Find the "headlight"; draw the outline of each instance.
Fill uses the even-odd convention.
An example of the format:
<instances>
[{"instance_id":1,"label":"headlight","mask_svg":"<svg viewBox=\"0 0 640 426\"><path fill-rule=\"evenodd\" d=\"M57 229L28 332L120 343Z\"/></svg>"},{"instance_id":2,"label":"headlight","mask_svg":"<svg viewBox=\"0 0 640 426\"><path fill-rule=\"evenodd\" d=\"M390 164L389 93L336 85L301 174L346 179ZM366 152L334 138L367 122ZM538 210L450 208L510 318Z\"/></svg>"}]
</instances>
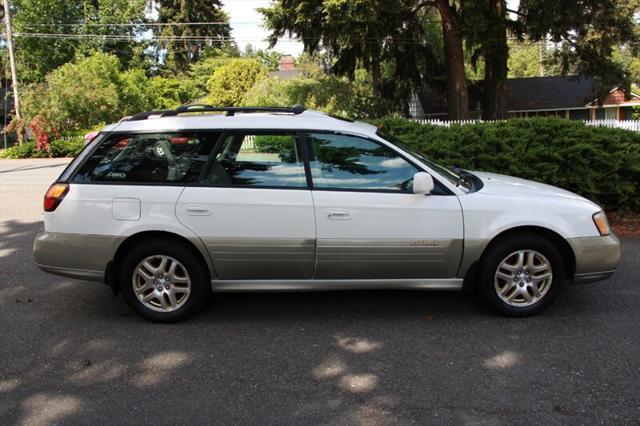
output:
<instances>
[{"instance_id":1,"label":"headlight","mask_svg":"<svg viewBox=\"0 0 640 426\"><path fill-rule=\"evenodd\" d=\"M608 221L606 215L603 211L599 211L593 215L593 220L595 225L599 232L601 236L606 236L610 234L610 229Z\"/></svg>"}]
</instances>

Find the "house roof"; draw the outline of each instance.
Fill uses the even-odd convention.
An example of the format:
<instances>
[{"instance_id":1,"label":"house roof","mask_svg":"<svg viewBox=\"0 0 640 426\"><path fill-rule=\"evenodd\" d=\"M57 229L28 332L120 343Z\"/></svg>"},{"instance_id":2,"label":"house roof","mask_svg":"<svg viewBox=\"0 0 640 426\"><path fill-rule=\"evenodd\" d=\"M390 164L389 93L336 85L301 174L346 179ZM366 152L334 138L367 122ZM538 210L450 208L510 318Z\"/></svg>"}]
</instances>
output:
<instances>
[{"instance_id":1,"label":"house roof","mask_svg":"<svg viewBox=\"0 0 640 426\"><path fill-rule=\"evenodd\" d=\"M578 108L583 108L595 98L594 83L592 78L576 76L557 76L551 77L516 78L507 80L507 110L512 111L547 110Z\"/></svg>"},{"instance_id":2,"label":"house roof","mask_svg":"<svg viewBox=\"0 0 640 426\"><path fill-rule=\"evenodd\" d=\"M506 80L507 102L507 110L511 112L523 111L556 110L579 108L587 108L596 97L593 80L589 77L579 76L556 76L552 77L515 78ZM425 86L422 93L427 105L422 105L425 114L447 114L446 97L443 88Z\"/></svg>"}]
</instances>

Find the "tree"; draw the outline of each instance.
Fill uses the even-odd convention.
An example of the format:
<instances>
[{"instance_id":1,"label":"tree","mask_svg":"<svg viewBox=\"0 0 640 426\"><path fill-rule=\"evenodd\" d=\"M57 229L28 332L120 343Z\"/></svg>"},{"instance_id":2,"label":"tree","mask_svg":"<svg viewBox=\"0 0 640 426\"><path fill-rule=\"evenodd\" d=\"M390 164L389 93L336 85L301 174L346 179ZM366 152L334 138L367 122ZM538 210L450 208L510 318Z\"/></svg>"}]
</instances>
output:
<instances>
[{"instance_id":1,"label":"tree","mask_svg":"<svg viewBox=\"0 0 640 426\"><path fill-rule=\"evenodd\" d=\"M155 35L165 39L159 44L162 49L166 49L166 68L173 71L186 71L189 65L198 61L207 47L220 47L230 43L230 28L227 15L222 9L222 2L218 0L159 0L158 16L158 23L165 24L174 24L179 23L184 25L166 25L156 26L154 30ZM193 24L205 22L209 24Z\"/></svg>"},{"instance_id":2,"label":"tree","mask_svg":"<svg viewBox=\"0 0 640 426\"><path fill-rule=\"evenodd\" d=\"M46 76L45 83L35 83L27 86L23 94L25 116L27 123L39 116L61 132L92 128L100 123L116 121L122 117L146 110L172 108L195 99L202 93L189 78L173 79L160 77L148 78L144 70L134 68L123 72L119 59L115 56L101 52L96 52L88 56L83 56L58 68Z\"/></svg>"},{"instance_id":3,"label":"tree","mask_svg":"<svg viewBox=\"0 0 640 426\"><path fill-rule=\"evenodd\" d=\"M240 105L245 94L256 82L266 77L267 73L266 68L254 59L234 59L227 64L223 65L216 69L209 81L207 86L209 92L208 99L213 105L222 106L235 106Z\"/></svg>"},{"instance_id":4,"label":"tree","mask_svg":"<svg viewBox=\"0 0 640 426\"><path fill-rule=\"evenodd\" d=\"M614 85L629 88L629 77L623 65L615 60L614 51L618 46L631 45L634 51L639 47L635 19L640 8L639 0L522 0L518 9L519 34L526 34L531 41L550 41L557 46L551 61L559 64L562 72L573 72L592 77L596 83L596 89L601 99Z\"/></svg>"},{"instance_id":5,"label":"tree","mask_svg":"<svg viewBox=\"0 0 640 426\"><path fill-rule=\"evenodd\" d=\"M637 86L640 84L640 57L636 54L630 46L619 46L613 53L613 60L624 68L632 83Z\"/></svg>"},{"instance_id":6,"label":"tree","mask_svg":"<svg viewBox=\"0 0 640 426\"><path fill-rule=\"evenodd\" d=\"M469 103L468 90L465 73L463 46L459 12L454 1L444 0L434 0L441 17L447 80L446 87L448 111L449 118L455 120L462 120L469 118Z\"/></svg>"},{"instance_id":7,"label":"tree","mask_svg":"<svg viewBox=\"0 0 640 426\"><path fill-rule=\"evenodd\" d=\"M251 44L247 44L243 53L242 57L248 58L252 58L256 59L264 66L270 71L274 71L278 70L280 60L283 55L278 52L270 50L265 50L261 49L255 50Z\"/></svg>"},{"instance_id":8,"label":"tree","mask_svg":"<svg viewBox=\"0 0 640 426\"><path fill-rule=\"evenodd\" d=\"M91 127L98 123L108 121L114 121L122 117L119 110L120 98L120 63L117 57L103 53L97 53L91 56L79 59L61 66L46 77L46 86L39 85L28 87L23 96L24 103L25 117L30 120L39 115L51 122L60 131L81 129Z\"/></svg>"},{"instance_id":9,"label":"tree","mask_svg":"<svg viewBox=\"0 0 640 426\"><path fill-rule=\"evenodd\" d=\"M145 0L86 0L74 1L52 0L16 0L12 2L13 24L17 33L39 33L47 35L41 36L22 35L15 38L18 72L21 81L25 82L42 81L49 72L70 61L79 53L87 53L97 50L117 52L121 62L127 66L143 54L142 46L133 39L140 29L135 25L144 22ZM105 38L94 34L103 35L107 34L118 37ZM107 25L108 24L135 24L133 25ZM71 38L64 34L71 34Z\"/></svg>"},{"instance_id":10,"label":"tree","mask_svg":"<svg viewBox=\"0 0 640 426\"><path fill-rule=\"evenodd\" d=\"M541 52L544 56L544 51L540 52L542 47L541 43L533 43L526 41L519 43L510 43L509 47L508 70L508 78L517 78L538 77L544 75L544 67L541 61Z\"/></svg>"},{"instance_id":11,"label":"tree","mask_svg":"<svg viewBox=\"0 0 640 426\"><path fill-rule=\"evenodd\" d=\"M552 42L556 47L551 50L551 54L545 53L545 65L558 66L561 73L575 73L589 76L594 79L598 93L602 96L614 86L628 87L629 80L623 67L613 59L612 52L616 46L628 44L636 47L635 17L639 7L639 0L521 0L517 11L508 12L505 0L493 0L485 2L464 2L462 14L464 36L468 45L475 49L473 58L483 57L485 74L482 85L483 118L496 119L506 118L505 84L508 73L509 50L508 35L538 43Z\"/></svg>"},{"instance_id":12,"label":"tree","mask_svg":"<svg viewBox=\"0 0 640 426\"><path fill-rule=\"evenodd\" d=\"M373 118L388 114L392 106L379 97L373 96L371 85L364 70L358 70L353 82L344 77L325 76L309 78L304 76L283 80L276 77L260 80L247 92L242 101L243 105L291 106L297 104L310 108L342 116L357 118Z\"/></svg>"},{"instance_id":13,"label":"tree","mask_svg":"<svg viewBox=\"0 0 640 426\"><path fill-rule=\"evenodd\" d=\"M191 79L196 86L201 90L204 95L207 91L207 85L209 80L218 68L229 63L235 58L227 56L218 56L216 57L209 57L192 64L189 68L188 76L183 77Z\"/></svg>"},{"instance_id":14,"label":"tree","mask_svg":"<svg viewBox=\"0 0 640 426\"><path fill-rule=\"evenodd\" d=\"M149 109L156 109L160 110L167 109L173 109L181 105L195 101L206 93L193 80L183 75L181 78L156 76L148 80L148 95L152 102L152 107Z\"/></svg>"},{"instance_id":15,"label":"tree","mask_svg":"<svg viewBox=\"0 0 640 426\"><path fill-rule=\"evenodd\" d=\"M480 56L484 59L484 74L482 84L482 114L484 119L506 119L506 80L508 72L507 62L509 55L507 40L507 32L511 23L507 16L505 0L491 0L479 2L467 2L462 12L462 29L467 45L473 48L472 61L476 62Z\"/></svg>"},{"instance_id":16,"label":"tree","mask_svg":"<svg viewBox=\"0 0 640 426\"><path fill-rule=\"evenodd\" d=\"M270 38L272 45L276 43L278 38L287 34L301 39L308 55L323 51L332 59L330 70L336 75L353 78L355 71L360 68L367 70L371 77L374 94L397 104L399 108L406 111L408 98L414 88L419 87L423 80L430 78L437 69L433 67L434 49L425 26L425 17L432 13L430 1L420 2L416 0L326 0L311 0L307 1L277 0L268 8L259 9L265 18L265 26L271 31ZM466 106L457 107L457 97L451 101L456 110L462 110L466 114ZM445 0L439 0L445 10L454 10ZM464 79L455 83L459 89L465 89ZM462 90L463 102L467 90ZM464 65L462 61L462 75L464 78ZM461 74L455 73L454 78Z\"/></svg>"}]
</instances>

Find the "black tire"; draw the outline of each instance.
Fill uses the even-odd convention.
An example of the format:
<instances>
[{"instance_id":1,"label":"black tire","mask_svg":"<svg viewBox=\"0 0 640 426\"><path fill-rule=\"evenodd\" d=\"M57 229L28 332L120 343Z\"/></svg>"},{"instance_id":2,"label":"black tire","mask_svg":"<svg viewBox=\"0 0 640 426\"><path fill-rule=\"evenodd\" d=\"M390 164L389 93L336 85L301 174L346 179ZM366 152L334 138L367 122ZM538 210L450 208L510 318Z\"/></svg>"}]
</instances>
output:
<instances>
[{"instance_id":1,"label":"black tire","mask_svg":"<svg viewBox=\"0 0 640 426\"><path fill-rule=\"evenodd\" d=\"M532 233L521 233L506 237L490 247L481 260L479 270L477 290L481 302L489 309L499 314L512 317L525 317L537 314L549 307L555 300L560 292L565 280L564 262L561 254L557 247L547 239ZM515 306L504 301L499 295L494 282L495 276L499 266L508 256L520 250L532 250L541 254L546 258L551 266L552 278L547 291L538 300L527 306ZM514 276L514 284L531 293L527 288L528 284L515 283L516 279Z\"/></svg>"},{"instance_id":2,"label":"black tire","mask_svg":"<svg viewBox=\"0 0 640 426\"><path fill-rule=\"evenodd\" d=\"M205 305L211 293L209 273L202 261L189 246L176 241L157 239L151 239L133 246L125 255L118 272L118 281L124 299L134 312L146 319L155 322L168 323L181 321L190 317L199 312ZM190 280L190 293L181 306L171 312L161 312L155 311L145 305L136 295L133 284L134 272L139 263L150 256L168 256L178 261L186 271Z\"/></svg>"}]
</instances>

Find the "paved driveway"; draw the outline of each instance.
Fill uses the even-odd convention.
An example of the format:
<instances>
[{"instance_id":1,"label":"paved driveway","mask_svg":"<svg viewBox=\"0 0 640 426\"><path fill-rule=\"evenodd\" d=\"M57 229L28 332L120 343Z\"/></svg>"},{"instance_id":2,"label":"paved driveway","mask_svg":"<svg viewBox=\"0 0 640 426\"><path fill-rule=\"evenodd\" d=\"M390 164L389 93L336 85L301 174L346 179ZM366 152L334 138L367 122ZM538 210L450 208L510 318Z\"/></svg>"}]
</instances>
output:
<instances>
[{"instance_id":1,"label":"paved driveway","mask_svg":"<svg viewBox=\"0 0 640 426\"><path fill-rule=\"evenodd\" d=\"M31 242L41 228L41 200L47 186L62 169L65 160L34 160L26 161L0 161L0 393L0 424L83 423L143 424L212 423L271 424L396 424L419 423L456 424L638 424L640 420L640 239L624 239L624 255L618 274L604 283L568 287L557 304L540 316L526 319L509 319L492 316L461 294L400 291L299 294L219 295L204 313L191 321L173 325L154 325L133 316L120 298L112 298L108 287L43 274L32 263Z\"/></svg>"}]
</instances>

